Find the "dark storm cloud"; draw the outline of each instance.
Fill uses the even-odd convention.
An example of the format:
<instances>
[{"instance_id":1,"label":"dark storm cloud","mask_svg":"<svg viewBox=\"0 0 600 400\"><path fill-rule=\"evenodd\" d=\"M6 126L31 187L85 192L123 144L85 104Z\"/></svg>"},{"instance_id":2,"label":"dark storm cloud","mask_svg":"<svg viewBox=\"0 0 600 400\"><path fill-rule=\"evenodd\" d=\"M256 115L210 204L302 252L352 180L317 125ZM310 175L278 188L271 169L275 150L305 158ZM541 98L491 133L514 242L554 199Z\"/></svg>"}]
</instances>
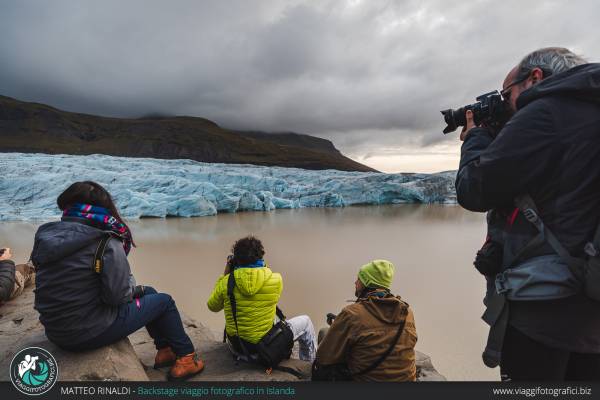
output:
<instances>
[{"instance_id":1,"label":"dark storm cloud","mask_svg":"<svg viewBox=\"0 0 600 400\"><path fill-rule=\"evenodd\" d=\"M14 1L2 1L0 16L0 94L46 103L68 110L116 116L137 116L152 113L204 116L227 127L273 131L297 131L332 138L339 147L354 154L411 146L427 146L444 140L439 110L472 102L476 95L499 87L506 73L526 53L541 46L564 45L596 61L600 45L590 30L600 12L600 3L591 0L574 2L472 1L457 2L437 1L129 1Z\"/></svg>"}]
</instances>

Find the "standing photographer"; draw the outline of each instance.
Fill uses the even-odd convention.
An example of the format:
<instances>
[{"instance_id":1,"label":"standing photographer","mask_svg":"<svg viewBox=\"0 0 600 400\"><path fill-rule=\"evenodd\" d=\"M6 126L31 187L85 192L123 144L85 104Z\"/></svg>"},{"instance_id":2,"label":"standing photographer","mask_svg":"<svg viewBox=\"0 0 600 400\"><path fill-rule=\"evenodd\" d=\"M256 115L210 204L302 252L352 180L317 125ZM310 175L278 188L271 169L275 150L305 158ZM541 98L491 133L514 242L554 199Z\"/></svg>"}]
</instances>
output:
<instances>
[{"instance_id":1,"label":"standing photographer","mask_svg":"<svg viewBox=\"0 0 600 400\"><path fill-rule=\"evenodd\" d=\"M487 308L484 318L491 328L484 360L489 367L500 363L502 378L508 380L600 380L600 302L586 296L587 277L579 273L577 267L586 256L583 248L592 240L600 219L600 70L600 64L590 64L565 48L544 48L531 53L509 72L504 82L502 95L513 115L496 137L488 128L474 126L472 111L467 111L467 123L460 137L464 141L456 184L458 202L466 209L480 212L511 209L505 223L503 235L502 272L496 276L486 299Z\"/></svg>"}]
</instances>

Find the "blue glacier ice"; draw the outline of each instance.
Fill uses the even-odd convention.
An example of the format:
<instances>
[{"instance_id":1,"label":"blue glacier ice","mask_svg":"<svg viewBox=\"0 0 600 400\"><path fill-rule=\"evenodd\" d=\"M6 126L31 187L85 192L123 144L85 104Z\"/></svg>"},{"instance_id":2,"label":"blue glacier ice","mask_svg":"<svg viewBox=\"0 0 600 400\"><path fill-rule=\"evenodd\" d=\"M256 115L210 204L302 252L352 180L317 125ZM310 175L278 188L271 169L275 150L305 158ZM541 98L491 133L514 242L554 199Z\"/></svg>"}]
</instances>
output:
<instances>
[{"instance_id":1,"label":"blue glacier ice","mask_svg":"<svg viewBox=\"0 0 600 400\"><path fill-rule=\"evenodd\" d=\"M93 180L105 186L112 193L123 216L128 218L176 216L183 217L210 216L219 212L260 211L309 207L340 207L352 205L370 205L412 203L456 203L454 187L455 171L426 174L399 173L395 174L352 172L329 170L316 171L293 168L267 167L251 165L203 163L189 160L168 160L116 157L101 155L80 156L12 153L0 153L0 220L45 220L60 217L55 198L74 181Z\"/></svg>"}]
</instances>

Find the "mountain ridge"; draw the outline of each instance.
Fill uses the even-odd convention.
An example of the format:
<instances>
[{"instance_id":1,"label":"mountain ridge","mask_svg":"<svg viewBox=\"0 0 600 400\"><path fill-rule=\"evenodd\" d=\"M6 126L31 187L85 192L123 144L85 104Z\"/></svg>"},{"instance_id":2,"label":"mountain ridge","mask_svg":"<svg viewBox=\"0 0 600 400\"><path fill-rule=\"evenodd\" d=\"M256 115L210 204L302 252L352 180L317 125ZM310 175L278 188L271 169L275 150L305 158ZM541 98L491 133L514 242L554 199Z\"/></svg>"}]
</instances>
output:
<instances>
[{"instance_id":1,"label":"mountain ridge","mask_svg":"<svg viewBox=\"0 0 600 400\"><path fill-rule=\"evenodd\" d=\"M248 164L301 168L314 170L333 169L348 171L377 171L345 156L328 140L304 134L289 132L270 133L258 131L228 130L205 118L186 116L151 116L139 118L116 118L64 111L42 103L26 102L0 95L0 152L13 152L80 155L99 154L128 157L167 159L185 159L213 163Z\"/></svg>"}]
</instances>

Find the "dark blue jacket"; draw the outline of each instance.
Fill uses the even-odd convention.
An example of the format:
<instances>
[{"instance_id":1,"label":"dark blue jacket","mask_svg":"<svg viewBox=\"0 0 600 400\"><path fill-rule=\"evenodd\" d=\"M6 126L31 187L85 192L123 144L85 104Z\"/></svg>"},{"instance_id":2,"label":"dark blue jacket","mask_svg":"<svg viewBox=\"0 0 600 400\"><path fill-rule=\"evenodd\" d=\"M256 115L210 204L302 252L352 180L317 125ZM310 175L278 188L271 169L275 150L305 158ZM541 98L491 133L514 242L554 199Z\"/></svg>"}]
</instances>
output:
<instances>
[{"instance_id":1,"label":"dark blue jacket","mask_svg":"<svg viewBox=\"0 0 600 400\"><path fill-rule=\"evenodd\" d=\"M58 345L76 344L93 338L104 332L116 319L118 305L131 301L130 267L121 242L115 238L109 240L104 255L104 267L99 275L93 270L93 261L95 252L101 239L107 232L74 219L70 221L51 222L40 226L35 236L34 246L31 257L36 269L35 308L40 314L40 321L44 325L47 337Z\"/></svg>"}]
</instances>

